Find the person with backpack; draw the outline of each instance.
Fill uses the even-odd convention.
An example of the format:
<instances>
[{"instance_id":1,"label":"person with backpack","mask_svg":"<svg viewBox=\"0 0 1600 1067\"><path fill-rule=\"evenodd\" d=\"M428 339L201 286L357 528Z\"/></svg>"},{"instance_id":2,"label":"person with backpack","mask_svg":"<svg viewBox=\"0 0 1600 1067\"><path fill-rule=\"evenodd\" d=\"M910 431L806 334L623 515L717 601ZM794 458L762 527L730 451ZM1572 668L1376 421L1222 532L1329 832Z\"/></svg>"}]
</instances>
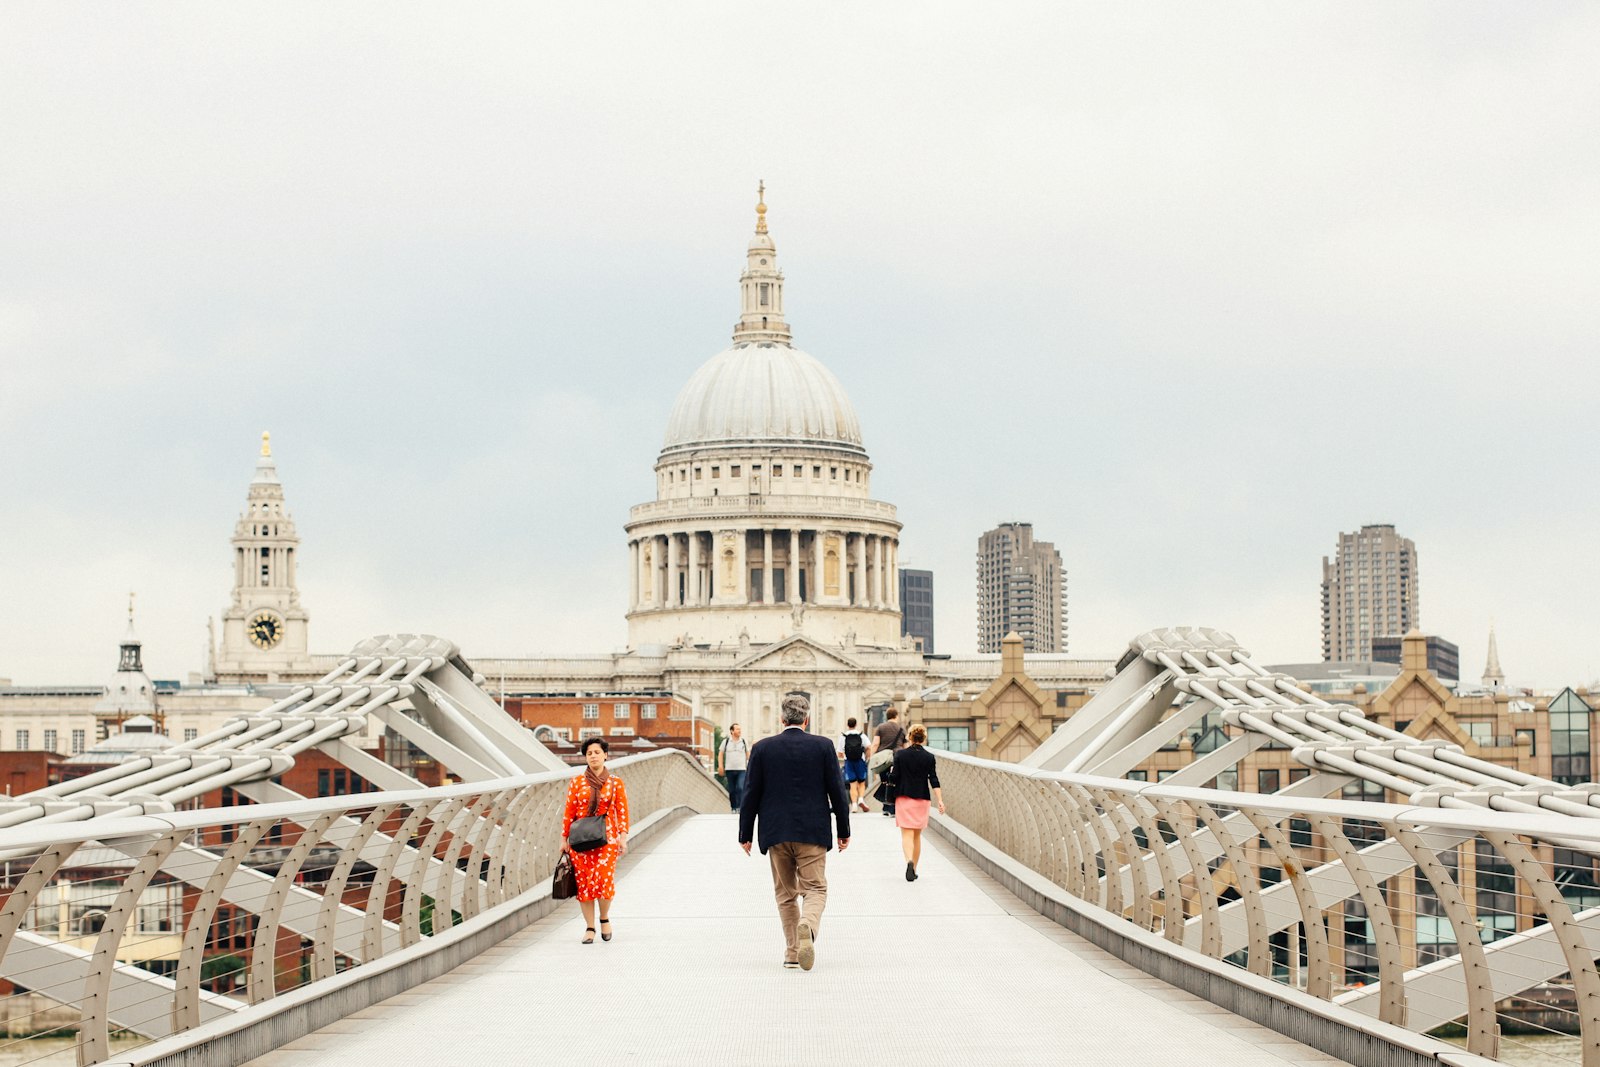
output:
<instances>
[{"instance_id":1,"label":"person with backpack","mask_svg":"<svg viewBox=\"0 0 1600 1067\"><path fill-rule=\"evenodd\" d=\"M743 792L743 782L748 762L749 749L746 741L742 738L740 725L736 723L731 725L729 733L724 739L717 753L716 773L726 779L731 810L736 814L740 811Z\"/></svg>"},{"instance_id":2,"label":"person with backpack","mask_svg":"<svg viewBox=\"0 0 1600 1067\"><path fill-rule=\"evenodd\" d=\"M866 756L867 752L867 742L865 736L857 727L857 718L847 718L847 730L840 736L837 751L843 759L843 776L849 790L851 808L865 812L869 810L864 798L868 771Z\"/></svg>"},{"instance_id":3,"label":"person with backpack","mask_svg":"<svg viewBox=\"0 0 1600 1067\"><path fill-rule=\"evenodd\" d=\"M893 769L893 758L895 751L904 746L906 739L905 731L898 722L898 709L889 706L885 714L885 721L877 727L874 738L868 752L869 766L880 775L880 790L884 816L895 815L894 793L888 781Z\"/></svg>"}]
</instances>

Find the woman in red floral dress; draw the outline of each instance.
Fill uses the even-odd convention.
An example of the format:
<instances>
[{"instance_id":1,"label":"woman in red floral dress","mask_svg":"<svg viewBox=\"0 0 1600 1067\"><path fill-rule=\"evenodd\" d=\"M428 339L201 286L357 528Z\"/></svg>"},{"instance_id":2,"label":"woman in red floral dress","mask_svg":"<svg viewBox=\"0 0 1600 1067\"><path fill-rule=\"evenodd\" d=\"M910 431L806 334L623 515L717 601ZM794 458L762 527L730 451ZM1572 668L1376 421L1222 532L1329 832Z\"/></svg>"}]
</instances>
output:
<instances>
[{"instance_id":1,"label":"woman in red floral dress","mask_svg":"<svg viewBox=\"0 0 1600 1067\"><path fill-rule=\"evenodd\" d=\"M609 747L604 738L592 737L582 743L587 767L584 773L573 778L568 791L561 830L562 850L568 851L568 838L572 822L590 814L591 796L598 796L595 813L605 818L607 843L601 848L585 852L570 852L578 886L578 899L587 925L582 944L593 944L595 932L595 907L598 900L600 933L603 940L611 941L609 914L615 891L614 881L617 862L626 851L630 824L624 782L606 770Z\"/></svg>"}]
</instances>

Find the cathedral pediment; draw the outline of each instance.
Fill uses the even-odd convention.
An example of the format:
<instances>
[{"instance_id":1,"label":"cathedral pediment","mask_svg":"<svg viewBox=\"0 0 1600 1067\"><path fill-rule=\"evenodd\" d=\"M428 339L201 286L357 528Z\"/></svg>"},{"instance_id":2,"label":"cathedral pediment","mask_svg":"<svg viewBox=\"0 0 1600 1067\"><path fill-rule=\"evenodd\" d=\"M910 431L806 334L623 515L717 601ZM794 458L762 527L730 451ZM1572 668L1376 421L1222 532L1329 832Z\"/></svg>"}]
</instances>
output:
<instances>
[{"instance_id":1,"label":"cathedral pediment","mask_svg":"<svg viewBox=\"0 0 1600 1067\"><path fill-rule=\"evenodd\" d=\"M776 643L754 650L735 664L735 669L742 670L802 671L861 670L862 665L839 649L827 647L797 634Z\"/></svg>"}]
</instances>

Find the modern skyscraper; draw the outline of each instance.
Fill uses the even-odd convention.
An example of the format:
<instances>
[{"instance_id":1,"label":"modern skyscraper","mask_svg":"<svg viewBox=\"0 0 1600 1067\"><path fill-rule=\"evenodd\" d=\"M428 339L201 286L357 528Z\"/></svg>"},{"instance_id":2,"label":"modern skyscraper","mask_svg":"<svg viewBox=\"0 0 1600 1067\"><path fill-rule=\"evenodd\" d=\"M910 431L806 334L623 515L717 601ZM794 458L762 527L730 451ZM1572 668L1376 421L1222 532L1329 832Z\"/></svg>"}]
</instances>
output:
<instances>
[{"instance_id":1,"label":"modern skyscraper","mask_svg":"<svg viewBox=\"0 0 1600 1067\"><path fill-rule=\"evenodd\" d=\"M1000 652L1002 639L1014 630L1023 640L1026 653L1061 653L1067 651L1066 575L1060 555L1051 543L1034 540L1032 524L1015 522L1002 524L980 536L977 560L978 622L978 647L980 652Z\"/></svg>"},{"instance_id":2,"label":"modern skyscraper","mask_svg":"<svg viewBox=\"0 0 1600 1067\"><path fill-rule=\"evenodd\" d=\"M1336 556L1323 558L1322 603L1322 640L1324 661L1371 661L1373 638L1388 635L1405 635L1418 625L1420 600L1417 550L1413 540L1399 536L1391 524L1364 525L1358 532L1340 534Z\"/></svg>"},{"instance_id":3,"label":"modern skyscraper","mask_svg":"<svg viewBox=\"0 0 1600 1067\"><path fill-rule=\"evenodd\" d=\"M934 583L932 571L906 568L900 568L898 576L902 617L901 633L919 639L923 653L935 653L934 634Z\"/></svg>"}]
</instances>

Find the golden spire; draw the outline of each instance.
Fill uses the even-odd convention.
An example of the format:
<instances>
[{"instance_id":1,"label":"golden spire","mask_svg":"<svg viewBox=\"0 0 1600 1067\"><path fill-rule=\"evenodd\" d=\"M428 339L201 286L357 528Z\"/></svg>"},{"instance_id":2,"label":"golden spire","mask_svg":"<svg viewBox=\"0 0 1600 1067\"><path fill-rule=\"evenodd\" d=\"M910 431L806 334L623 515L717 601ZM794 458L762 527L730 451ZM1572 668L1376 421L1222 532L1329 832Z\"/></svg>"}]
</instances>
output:
<instances>
[{"instance_id":1,"label":"golden spire","mask_svg":"<svg viewBox=\"0 0 1600 1067\"><path fill-rule=\"evenodd\" d=\"M756 228L757 233L764 234L768 232L765 216L767 208L764 202L764 179L758 182L758 204L756 208L758 218Z\"/></svg>"},{"instance_id":2,"label":"golden spire","mask_svg":"<svg viewBox=\"0 0 1600 1067\"><path fill-rule=\"evenodd\" d=\"M264 457L271 457L270 438L270 433L263 430L262 437L261 455Z\"/></svg>"}]
</instances>

